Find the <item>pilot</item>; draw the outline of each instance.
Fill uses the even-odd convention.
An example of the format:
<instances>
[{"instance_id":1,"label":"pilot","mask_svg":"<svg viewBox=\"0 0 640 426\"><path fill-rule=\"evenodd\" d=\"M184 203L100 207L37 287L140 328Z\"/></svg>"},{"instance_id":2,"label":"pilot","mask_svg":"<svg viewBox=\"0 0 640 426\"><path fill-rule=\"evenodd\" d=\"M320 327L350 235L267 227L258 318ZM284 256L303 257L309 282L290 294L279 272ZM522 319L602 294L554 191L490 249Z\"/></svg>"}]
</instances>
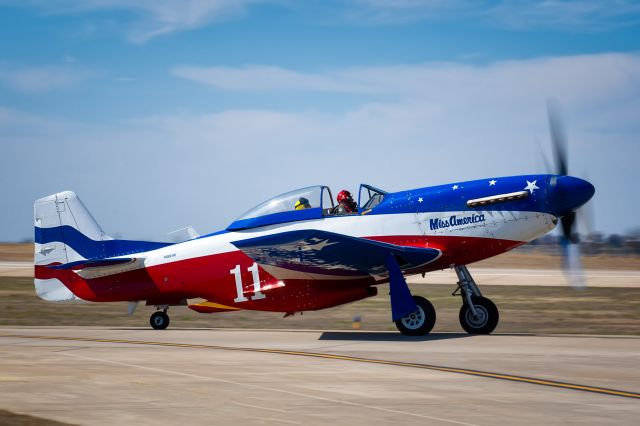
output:
<instances>
[{"instance_id":1,"label":"pilot","mask_svg":"<svg viewBox=\"0 0 640 426\"><path fill-rule=\"evenodd\" d=\"M354 201L350 192L346 190L343 190L338 193L337 198L338 205L333 209L332 214L348 214L357 212L357 205Z\"/></svg>"},{"instance_id":2,"label":"pilot","mask_svg":"<svg viewBox=\"0 0 640 426\"><path fill-rule=\"evenodd\" d=\"M309 203L308 199L304 198L305 197L300 197L296 202L294 206L295 208L295 210L301 210L309 208L311 208L311 206Z\"/></svg>"}]
</instances>

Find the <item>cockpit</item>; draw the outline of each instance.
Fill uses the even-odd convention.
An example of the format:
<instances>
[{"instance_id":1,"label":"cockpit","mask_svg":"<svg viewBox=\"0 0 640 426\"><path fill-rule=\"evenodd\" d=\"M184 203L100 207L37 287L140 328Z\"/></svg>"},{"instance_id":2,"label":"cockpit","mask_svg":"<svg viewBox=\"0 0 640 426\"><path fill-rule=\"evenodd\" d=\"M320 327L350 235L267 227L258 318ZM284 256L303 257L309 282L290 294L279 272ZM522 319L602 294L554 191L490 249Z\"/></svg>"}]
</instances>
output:
<instances>
[{"instance_id":1,"label":"cockpit","mask_svg":"<svg viewBox=\"0 0 640 426\"><path fill-rule=\"evenodd\" d=\"M302 188L279 195L266 201L247 211L233 222L227 229L232 230L240 230L273 224L324 218L337 216L336 207L330 188L326 186L319 185ZM360 188L358 199L358 210L351 215L366 214L375 208L382 200L387 193L374 187L363 184Z\"/></svg>"},{"instance_id":2,"label":"cockpit","mask_svg":"<svg viewBox=\"0 0 640 426\"><path fill-rule=\"evenodd\" d=\"M365 214L370 212L378 206L383 200L388 193L388 192L382 190L366 184L362 184L359 189L358 202L359 209L359 214Z\"/></svg>"}]
</instances>

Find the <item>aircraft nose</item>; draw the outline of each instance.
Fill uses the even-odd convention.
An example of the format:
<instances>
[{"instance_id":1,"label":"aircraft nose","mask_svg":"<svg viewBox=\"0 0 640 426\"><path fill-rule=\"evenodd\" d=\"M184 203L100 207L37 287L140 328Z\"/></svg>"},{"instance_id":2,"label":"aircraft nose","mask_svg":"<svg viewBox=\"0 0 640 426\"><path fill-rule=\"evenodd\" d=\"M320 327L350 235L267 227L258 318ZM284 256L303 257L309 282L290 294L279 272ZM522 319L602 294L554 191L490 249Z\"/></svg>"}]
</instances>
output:
<instances>
[{"instance_id":1,"label":"aircraft nose","mask_svg":"<svg viewBox=\"0 0 640 426\"><path fill-rule=\"evenodd\" d=\"M587 181L579 178L568 176L553 176L551 183L549 193L550 211L556 216L562 216L575 210L590 200L595 193L595 189L593 185Z\"/></svg>"}]
</instances>

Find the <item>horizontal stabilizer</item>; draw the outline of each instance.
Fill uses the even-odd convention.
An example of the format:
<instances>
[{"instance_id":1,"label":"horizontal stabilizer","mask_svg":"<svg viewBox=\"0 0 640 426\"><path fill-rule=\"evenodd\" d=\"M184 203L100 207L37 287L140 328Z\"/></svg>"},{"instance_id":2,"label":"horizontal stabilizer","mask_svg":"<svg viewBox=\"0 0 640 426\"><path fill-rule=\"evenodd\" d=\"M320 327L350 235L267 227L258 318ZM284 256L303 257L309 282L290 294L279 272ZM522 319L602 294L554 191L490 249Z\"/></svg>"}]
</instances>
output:
<instances>
[{"instance_id":1,"label":"horizontal stabilizer","mask_svg":"<svg viewBox=\"0 0 640 426\"><path fill-rule=\"evenodd\" d=\"M442 254L438 249L408 247L391 244L319 230L299 230L231 242L238 248L259 264L274 266L301 272L344 276L383 275L388 274L386 260L388 255L392 253L403 271L434 261Z\"/></svg>"},{"instance_id":2,"label":"horizontal stabilizer","mask_svg":"<svg viewBox=\"0 0 640 426\"><path fill-rule=\"evenodd\" d=\"M52 269L67 270L78 270L92 268L97 268L106 267L125 264L134 262L137 259L133 258L115 258L111 259L85 260L77 261L59 265L47 266Z\"/></svg>"}]
</instances>

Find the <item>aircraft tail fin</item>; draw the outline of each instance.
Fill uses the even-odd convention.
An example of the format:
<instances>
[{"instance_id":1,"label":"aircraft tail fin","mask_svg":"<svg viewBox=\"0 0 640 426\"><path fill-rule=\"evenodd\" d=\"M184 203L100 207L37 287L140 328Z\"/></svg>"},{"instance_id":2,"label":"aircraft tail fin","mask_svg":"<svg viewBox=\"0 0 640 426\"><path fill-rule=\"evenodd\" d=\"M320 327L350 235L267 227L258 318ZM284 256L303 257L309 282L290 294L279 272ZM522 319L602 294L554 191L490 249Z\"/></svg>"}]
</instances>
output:
<instances>
[{"instance_id":1,"label":"aircraft tail fin","mask_svg":"<svg viewBox=\"0 0 640 426\"><path fill-rule=\"evenodd\" d=\"M76 194L70 191L64 191L36 200L34 204L35 244L35 284L37 296L50 301L71 301L79 299L57 278L39 278L39 268L50 268L61 265L75 264L87 260L103 259L143 252L163 247L170 244L141 241L117 240L105 233ZM40 276L49 276L44 273Z\"/></svg>"},{"instance_id":2,"label":"aircraft tail fin","mask_svg":"<svg viewBox=\"0 0 640 426\"><path fill-rule=\"evenodd\" d=\"M93 258L99 258L103 255L99 242L113 239L104 232L76 194L70 191L65 191L36 200L34 204L35 234L35 265L42 265L63 264Z\"/></svg>"},{"instance_id":3,"label":"aircraft tail fin","mask_svg":"<svg viewBox=\"0 0 640 426\"><path fill-rule=\"evenodd\" d=\"M55 278L38 279L38 268L65 264L97 256L101 253L96 249L103 240L113 240L101 228L76 194L70 191L64 191L36 200L34 204L35 240L35 251L34 260L36 271L35 286L37 295L44 300L53 301L74 301L78 299L61 281ZM86 244L90 241L96 244Z\"/></svg>"}]
</instances>

